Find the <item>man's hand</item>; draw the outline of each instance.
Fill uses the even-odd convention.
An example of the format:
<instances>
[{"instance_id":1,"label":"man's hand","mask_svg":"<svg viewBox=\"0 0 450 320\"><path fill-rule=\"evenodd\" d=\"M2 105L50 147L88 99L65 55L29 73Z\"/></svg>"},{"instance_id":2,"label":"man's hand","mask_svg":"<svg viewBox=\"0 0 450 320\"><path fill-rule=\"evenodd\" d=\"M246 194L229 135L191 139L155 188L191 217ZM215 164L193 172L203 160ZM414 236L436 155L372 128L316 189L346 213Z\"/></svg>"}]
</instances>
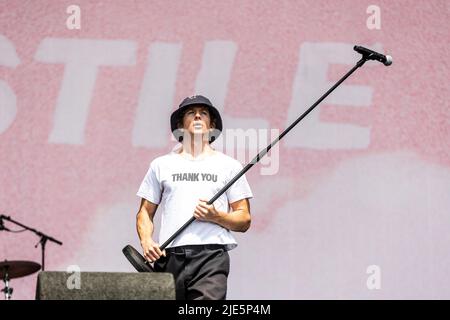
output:
<instances>
[{"instance_id":1,"label":"man's hand","mask_svg":"<svg viewBox=\"0 0 450 320\"><path fill-rule=\"evenodd\" d=\"M195 209L194 213L194 217L199 220L204 221L214 222L217 217L219 216L219 212L217 211L213 205L209 205L207 204L208 200L204 199L199 199L199 202Z\"/></svg>"},{"instance_id":2,"label":"man's hand","mask_svg":"<svg viewBox=\"0 0 450 320\"><path fill-rule=\"evenodd\" d=\"M161 251L158 243L154 242L153 240L149 240L149 241L142 242L141 245L142 246L145 259L149 261L150 262L154 262L160 258L162 256L166 256L166 254L165 250Z\"/></svg>"}]
</instances>

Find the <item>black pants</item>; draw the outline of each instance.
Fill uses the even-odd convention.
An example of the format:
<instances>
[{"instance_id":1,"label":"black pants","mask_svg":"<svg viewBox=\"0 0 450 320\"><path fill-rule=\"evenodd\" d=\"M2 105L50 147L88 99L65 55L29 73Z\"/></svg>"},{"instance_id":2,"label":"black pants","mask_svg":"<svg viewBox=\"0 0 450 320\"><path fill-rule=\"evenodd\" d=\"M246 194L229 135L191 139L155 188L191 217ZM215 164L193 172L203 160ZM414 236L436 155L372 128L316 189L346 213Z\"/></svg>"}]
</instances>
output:
<instances>
[{"instance_id":1,"label":"black pants","mask_svg":"<svg viewBox=\"0 0 450 320\"><path fill-rule=\"evenodd\" d=\"M176 295L177 300L198 300L202 299L217 300L221 300L226 299L227 287L227 281L230 265L230 260L229 255L224 246L218 245L191 245L176 247L166 249L166 257L162 257L154 263L155 271L172 273L175 279Z\"/></svg>"}]
</instances>

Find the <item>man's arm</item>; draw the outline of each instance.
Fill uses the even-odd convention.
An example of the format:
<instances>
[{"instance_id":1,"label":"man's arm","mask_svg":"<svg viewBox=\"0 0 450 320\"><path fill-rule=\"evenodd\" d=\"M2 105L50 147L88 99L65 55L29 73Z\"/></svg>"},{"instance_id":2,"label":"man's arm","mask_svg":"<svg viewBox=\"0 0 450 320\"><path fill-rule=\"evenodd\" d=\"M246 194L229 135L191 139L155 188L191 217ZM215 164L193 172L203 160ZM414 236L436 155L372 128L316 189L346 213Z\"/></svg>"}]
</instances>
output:
<instances>
[{"instance_id":1,"label":"man's arm","mask_svg":"<svg viewBox=\"0 0 450 320\"><path fill-rule=\"evenodd\" d=\"M249 228L251 224L250 206L248 198L239 200L230 204L232 212L228 213L219 211L215 209L213 205L207 205L207 200L201 198L194 212L194 217L199 220L212 222L218 224L227 229L238 232L246 232Z\"/></svg>"},{"instance_id":2,"label":"man's arm","mask_svg":"<svg viewBox=\"0 0 450 320\"><path fill-rule=\"evenodd\" d=\"M158 206L155 204L145 199L142 199L139 211L136 217L136 224L137 230L141 245L143 249L144 257L151 262L153 262L159 259L161 255L165 255L165 252L161 252L160 248L158 243L154 242L152 238L154 229L153 219Z\"/></svg>"}]
</instances>

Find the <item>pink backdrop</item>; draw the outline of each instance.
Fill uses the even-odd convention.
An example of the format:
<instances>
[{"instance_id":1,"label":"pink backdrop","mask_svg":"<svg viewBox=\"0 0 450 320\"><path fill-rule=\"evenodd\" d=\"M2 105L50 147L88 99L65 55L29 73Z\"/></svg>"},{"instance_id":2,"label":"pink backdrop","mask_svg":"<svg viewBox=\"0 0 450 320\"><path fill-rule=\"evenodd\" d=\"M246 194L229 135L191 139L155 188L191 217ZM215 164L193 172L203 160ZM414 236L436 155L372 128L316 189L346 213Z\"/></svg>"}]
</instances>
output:
<instances>
[{"instance_id":1,"label":"pink backdrop","mask_svg":"<svg viewBox=\"0 0 450 320\"><path fill-rule=\"evenodd\" d=\"M169 115L183 97L202 92L220 107L226 128L284 129L360 58L351 48L357 43L393 55L394 63L388 68L378 63L367 63L279 144L279 164L272 153L274 171L263 173L269 163L256 165L247 176L255 195L252 201L253 226L246 234L235 234L240 244L232 253L229 299L345 299L450 298L450 192L450 167L449 50L449 1L375 1L381 12L381 30L371 30L366 26L368 1L79 1L75 2L81 9L81 30L66 28L68 1L1 1L0 9L0 212L61 240L64 246L47 243L46 270L66 270L71 265L78 265L82 271L134 271L120 252L127 242L139 247L135 230L135 216L140 201L135 194L152 158L171 150L175 144L169 133ZM0 233L0 259L40 261L40 250L33 247L39 239L31 233ZM15 299L34 298L36 274L11 281ZM368 289L367 282L377 275L378 289ZM374 265L378 273L370 273Z\"/></svg>"}]
</instances>

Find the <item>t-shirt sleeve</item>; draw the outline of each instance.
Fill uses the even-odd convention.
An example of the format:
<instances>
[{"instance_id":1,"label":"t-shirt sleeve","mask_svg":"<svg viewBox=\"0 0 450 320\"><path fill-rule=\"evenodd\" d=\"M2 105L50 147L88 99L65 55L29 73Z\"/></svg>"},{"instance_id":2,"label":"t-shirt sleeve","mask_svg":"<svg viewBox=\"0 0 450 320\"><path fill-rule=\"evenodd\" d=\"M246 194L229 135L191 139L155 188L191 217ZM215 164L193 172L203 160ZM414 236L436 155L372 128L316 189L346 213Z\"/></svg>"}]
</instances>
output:
<instances>
[{"instance_id":1,"label":"t-shirt sleeve","mask_svg":"<svg viewBox=\"0 0 450 320\"><path fill-rule=\"evenodd\" d=\"M231 203L247 198L252 198L253 196L251 189L246 178L245 174L239 178L226 192L229 203ZM243 167L239 162L236 162L231 171L231 175L229 177L229 181L235 177L237 173L241 171Z\"/></svg>"},{"instance_id":2,"label":"t-shirt sleeve","mask_svg":"<svg viewBox=\"0 0 450 320\"><path fill-rule=\"evenodd\" d=\"M158 205L160 203L162 190L160 182L158 177L159 175L159 171L154 161L153 161L150 166L141 184L137 193L137 196L144 198L153 203Z\"/></svg>"}]
</instances>

